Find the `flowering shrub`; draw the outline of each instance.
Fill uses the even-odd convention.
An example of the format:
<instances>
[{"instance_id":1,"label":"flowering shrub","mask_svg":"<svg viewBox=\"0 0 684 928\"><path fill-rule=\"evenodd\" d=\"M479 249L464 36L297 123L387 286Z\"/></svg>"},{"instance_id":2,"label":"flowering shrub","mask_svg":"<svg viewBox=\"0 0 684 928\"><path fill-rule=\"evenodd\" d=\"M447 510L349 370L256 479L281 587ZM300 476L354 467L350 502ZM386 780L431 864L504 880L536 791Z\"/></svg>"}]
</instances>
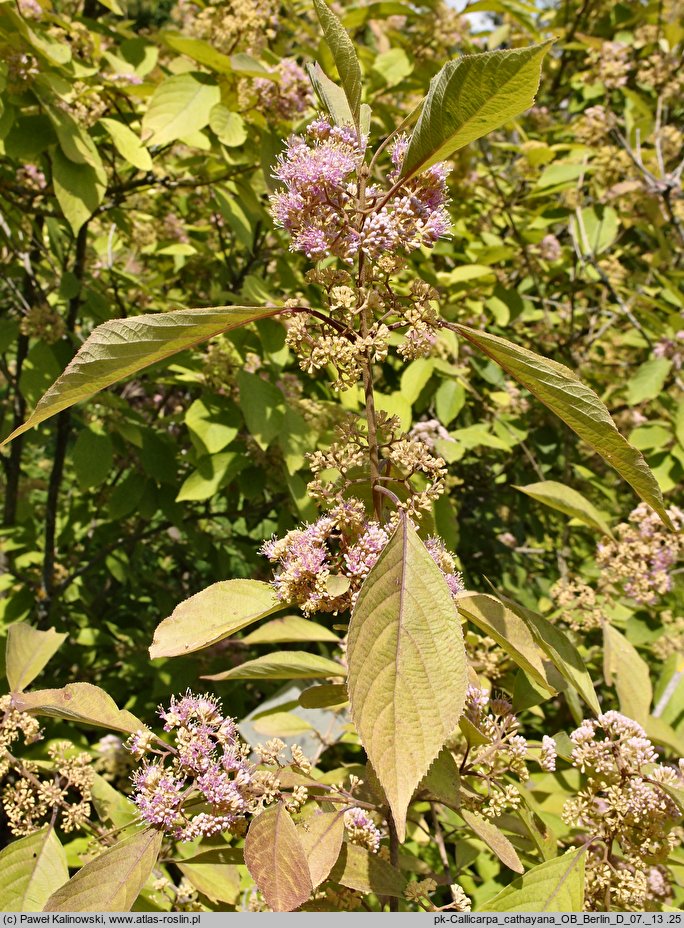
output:
<instances>
[{"instance_id":1,"label":"flowering shrub","mask_svg":"<svg viewBox=\"0 0 684 928\"><path fill-rule=\"evenodd\" d=\"M0 895L0 908L71 910L434 911L666 911L681 905L684 721L681 509L676 494L684 468L681 363L681 38L670 3L650 9L569 2L526 11L503 0L495 32L439 4L329 6L320 0L291 15L280 3L227 0L133 8L120 20L117 4L1 3L0 227L7 315L0 319L0 386L5 396L0 600L8 694L0 698L3 861L18 876Z\"/></svg>"}]
</instances>

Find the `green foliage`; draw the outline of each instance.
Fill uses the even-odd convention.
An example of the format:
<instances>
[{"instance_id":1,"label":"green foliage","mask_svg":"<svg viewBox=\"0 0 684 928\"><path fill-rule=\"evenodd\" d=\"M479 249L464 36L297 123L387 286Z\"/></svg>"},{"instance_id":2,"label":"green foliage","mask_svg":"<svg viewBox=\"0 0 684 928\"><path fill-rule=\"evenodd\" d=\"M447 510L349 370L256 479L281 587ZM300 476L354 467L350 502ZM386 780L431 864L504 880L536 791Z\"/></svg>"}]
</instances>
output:
<instances>
[{"instance_id":1,"label":"green foliage","mask_svg":"<svg viewBox=\"0 0 684 928\"><path fill-rule=\"evenodd\" d=\"M649 820L654 853L620 821L613 835L573 806L597 789L568 736L583 722L615 709L639 723L670 771L684 752L684 595L680 542L631 493L676 525L684 480L684 397L681 25L676 4L479 2L463 18L445 3L286 4L61 2L0 3L0 248L3 259L0 320L0 624L8 692L2 703L2 911L443 910L501 911L676 911L684 905L681 779L661 783ZM337 125L368 136L362 183L369 215L392 186L401 195L441 160L450 158L450 237L401 254L402 266L370 284L361 263L298 255L268 209L286 139L314 120L319 103ZM160 750L174 739L154 721L156 709L187 689L217 693L251 745L278 738L251 757L262 778L245 817L221 834L184 843L141 825L130 775L139 761L117 741L136 733ZM355 588L345 572L360 537L336 527L325 537L329 558L315 580L324 608L309 612L297 595L309 580L287 574L293 597L278 598L263 541L291 539L321 516L309 482L340 480L393 538ZM360 333L364 310L332 308L344 286L386 302L387 353L363 359L366 378L340 392L330 385L344 341L322 358L298 352L293 334L310 309ZM429 488L429 478L390 462L385 412L444 463L446 492L409 517L395 509ZM369 388L374 392L381 470L356 459L344 473L312 469L311 452L326 454L349 435L366 448ZM425 303L440 319L425 356L401 355L414 281L435 288ZM465 590L453 599L429 549L435 534L455 553ZM22 831L22 814L47 783L63 793ZM478 715L465 683L499 697ZM527 739L522 768L510 750L518 735ZM392 143L408 153L390 176ZM613 883L600 885L602 860L609 860ZM618 782L625 797L633 778L626 765ZM292 76L308 69L313 92ZM555 743L555 770L541 763ZM351 270L343 282L324 275Z\"/></svg>"}]
</instances>

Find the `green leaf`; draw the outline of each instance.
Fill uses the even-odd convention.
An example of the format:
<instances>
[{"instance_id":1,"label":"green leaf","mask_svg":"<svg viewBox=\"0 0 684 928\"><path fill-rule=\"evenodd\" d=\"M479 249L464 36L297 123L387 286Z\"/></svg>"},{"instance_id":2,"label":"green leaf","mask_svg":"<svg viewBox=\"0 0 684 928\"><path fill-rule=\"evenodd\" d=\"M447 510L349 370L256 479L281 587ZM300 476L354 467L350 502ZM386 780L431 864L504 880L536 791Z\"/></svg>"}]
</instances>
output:
<instances>
[{"instance_id":1,"label":"green leaf","mask_svg":"<svg viewBox=\"0 0 684 928\"><path fill-rule=\"evenodd\" d=\"M134 167L144 171L150 171L152 167L152 159L138 136L126 125L118 120L102 117L99 121L110 136L116 149L123 158Z\"/></svg>"},{"instance_id":2,"label":"green leaf","mask_svg":"<svg viewBox=\"0 0 684 928\"><path fill-rule=\"evenodd\" d=\"M374 893L381 896L402 897L407 881L400 872L388 862L364 848L344 842L338 860L329 875L330 881L364 893Z\"/></svg>"},{"instance_id":3,"label":"green leaf","mask_svg":"<svg viewBox=\"0 0 684 928\"><path fill-rule=\"evenodd\" d=\"M584 847L577 850L571 850L559 857L532 868L479 908L483 912L579 912L583 910L584 898L584 880L586 851Z\"/></svg>"},{"instance_id":4,"label":"green leaf","mask_svg":"<svg viewBox=\"0 0 684 928\"><path fill-rule=\"evenodd\" d=\"M303 691L299 697L299 704L305 708L324 708L339 707L345 705L348 701L348 695L346 685L342 684L324 684L310 687Z\"/></svg>"},{"instance_id":5,"label":"green leaf","mask_svg":"<svg viewBox=\"0 0 684 928\"><path fill-rule=\"evenodd\" d=\"M298 828L299 836L305 852L313 887L319 886L328 876L332 868L338 860L344 836L344 812L322 812L311 816L304 820Z\"/></svg>"},{"instance_id":6,"label":"green leaf","mask_svg":"<svg viewBox=\"0 0 684 928\"><path fill-rule=\"evenodd\" d=\"M237 381L240 393L240 404L249 432L264 451L280 433L283 426L285 414L285 405L283 393L274 385L262 379L257 375L240 370L237 375Z\"/></svg>"},{"instance_id":7,"label":"green leaf","mask_svg":"<svg viewBox=\"0 0 684 928\"><path fill-rule=\"evenodd\" d=\"M249 661L222 673L201 678L217 681L224 681L230 679L305 679L335 677L345 676L345 668L335 661L303 651L276 651Z\"/></svg>"},{"instance_id":8,"label":"green leaf","mask_svg":"<svg viewBox=\"0 0 684 928\"><path fill-rule=\"evenodd\" d=\"M344 91L325 74L318 63L308 66L308 72L313 87L323 105L337 125L354 125L354 117Z\"/></svg>"},{"instance_id":9,"label":"green leaf","mask_svg":"<svg viewBox=\"0 0 684 928\"><path fill-rule=\"evenodd\" d=\"M648 666L631 643L614 627L607 623L603 627L604 646L603 659L603 666L606 683L616 687L621 712L643 725L648 721L652 699L652 688Z\"/></svg>"},{"instance_id":10,"label":"green leaf","mask_svg":"<svg viewBox=\"0 0 684 928\"><path fill-rule=\"evenodd\" d=\"M400 48L393 48L377 55L373 64L373 70L383 78L386 85L391 86L398 84L408 76L413 71L413 66L408 56L404 50Z\"/></svg>"},{"instance_id":11,"label":"green leaf","mask_svg":"<svg viewBox=\"0 0 684 928\"><path fill-rule=\"evenodd\" d=\"M314 0L314 4L319 21L323 30L325 40L332 54L353 118L354 124L358 126L360 111L362 84L361 70L358 58L352 41L339 19L329 8L323 0Z\"/></svg>"},{"instance_id":12,"label":"green leaf","mask_svg":"<svg viewBox=\"0 0 684 928\"><path fill-rule=\"evenodd\" d=\"M233 403L222 398L208 396L196 400L190 405L185 414L184 421L191 434L193 443L200 453L215 454L224 450L239 433L240 417L236 408Z\"/></svg>"},{"instance_id":13,"label":"green leaf","mask_svg":"<svg viewBox=\"0 0 684 928\"><path fill-rule=\"evenodd\" d=\"M563 365L515 345L502 338L461 325L453 325L454 330L480 349L556 414L611 465L633 488L640 497L656 511L666 525L672 528L657 481L640 453L621 435L600 398L569 369Z\"/></svg>"},{"instance_id":14,"label":"green leaf","mask_svg":"<svg viewBox=\"0 0 684 928\"><path fill-rule=\"evenodd\" d=\"M657 398L662 392L666 381L672 368L672 361L666 358L652 358L641 365L627 383L627 402L631 407Z\"/></svg>"},{"instance_id":15,"label":"green leaf","mask_svg":"<svg viewBox=\"0 0 684 928\"><path fill-rule=\"evenodd\" d=\"M290 642L312 642L317 641L338 642L339 639L335 633L321 625L296 615L290 615L275 619L261 626L242 639L244 645L248 645Z\"/></svg>"},{"instance_id":16,"label":"green leaf","mask_svg":"<svg viewBox=\"0 0 684 928\"><path fill-rule=\"evenodd\" d=\"M80 431L71 453L72 461L79 486L83 490L101 485L106 479L110 472L113 461L113 445L109 436L92 428L87 428Z\"/></svg>"},{"instance_id":17,"label":"green leaf","mask_svg":"<svg viewBox=\"0 0 684 928\"><path fill-rule=\"evenodd\" d=\"M237 866L232 864L179 862L175 864L195 889L215 902L224 902L234 906L240 895L240 872Z\"/></svg>"},{"instance_id":18,"label":"green leaf","mask_svg":"<svg viewBox=\"0 0 684 928\"><path fill-rule=\"evenodd\" d=\"M253 820L245 840L245 864L270 908L275 912L294 911L308 899L313 891L306 853L298 831L284 805L280 802L274 807L269 807Z\"/></svg>"},{"instance_id":19,"label":"green leaf","mask_svg":"<svg viewBox=\"0 0 684 928\"><path fill-rule=\"evenodd\" d=\"M282 310L276 307L223 307L200 309L188 309L111 321L98 326L91 334L63 373L43 396L28 419L1 443L0 447L64 409L149 366L215 336L259 318L276 314Z\"/></svg>"},{"instance_id":20,"label":"green leaf","mask_svg":"<svg viewBox=\"0 0 684 928\"><path fill-rule=\"evenodd\" d=\"M210 127L221 143L229 147L239 147L247 140L247 127L241 115L231 111L220 103L211 109L209 121Z\"/></svg>"},{"instance_id":21,"label":"green leaf","mask_svg":"<svg viewBox=\"0 0 684 928\"><path fill-rule=\"evenodd\" d=\"M459 612L498 643L511 657L515 664L525 671L528 675L547 691L555 694L556 690L549 681L544 666L540 648L526 624L518 615L492 596L486 594L470 593L459 594L457 603Z\"/></svg>"},{"instance_id":22,"label":"green leaf","mask_svg":"<svg viewBox=\"0 0 684 928\"><path fill-rule=\"evenodd\" d=\"M514 602L501 594L497 593L498 598L512 611L526 622L541 650L547 655L563 678L574 688L596 715L600 714L601 710L591 678L584 661L578 650L562 631L542 616Z\"/></svg>"},{"instance_id":23,"label":"green leaf","mask_svg":"<svg viewBox=\"0 0 684 928\"><path fill-rule=\"evenodd\" d=\"M117 790L99 774L95 773L92 786L92 803L98 816L102 822L117 828L123 828L131 823L137 818L138 810L131 800Z\"/></svg>"},{"instance_id":24,"label":"green leaf","mask_svg":"<svg viewBox=\"0 0 684 928\"><path fill-rule=\"evenodd\" d=\"M50 896L44 910L48 912L126 912L130 910L155 866L164 836L160 830L146 829L118 843L87 863L65 884Z\"/></svg>"},{"instance_id":25,"label":"green leaf","mask_svg":"<svg viewBox=\"0 0 684 928\"><path fill-rule=\"evenodd\" d=\"M22 622L11 625L7 632L5 668L10 690L18 693L27 687L40 673L67 637L67 633L59 633L53 628L42 631Z\"/></svg>"},{"instance_id":26,"label":"green leaf","mask_svg":"<svg viewBox=\"0 0 684 928\"><path fill-rule=\"evenodd\" d=\"M405 368L401 376L401 396L411 405L415 403L423 389L430 380L434 367L434 361L424 358L419 358L409 363Z\"/></svg>"},{"instance_id":27,"label":"green leaf","mask_svg":"<svg viewBox=\"0 0 684 928\"><path fill-rule=\"evenodd\" d=\"M553 509L580 520L590 527L605 535L612 536L612 531L602 515L582 494L570 487L554 481L542 481L524 486L513 486L518 490Z\"/></svg>"},{"instance_id":28,"label":"green leaf","mask_svg":"<svg viewBox=\"0 0 684 928\"><path fill-rule=\"evenodd\" d=\"M459 813L469 827L494 853L505 865L514 871L520 873L524 873L524 868L515 849L507 837L492 822L473 812L461 807Z\"/></svg>"},{"instance_id":29,"label":"green leaf","mask_svg":"<svg viewBox=\"0 0 684 928\"><path fill-rule=\"evenodd\" d=\"M465 391L462 385L453 381L444 381L437 390L435 396L435 409L439 420L443 426L448 427L451 423L458 415L465 403Z\"/></svg>"},{"instance_id":30,"label":"green leaf","mask_svg":"<svg viewBox=\"0 0 684 928\"><path fill-rule=\"evenodd\" d=\"M230 57L220 52L208 42L201 39L185 36L179 33L169 32L164 32L161 39L167 46L206 67L219 73L230 73L233 69Z\"/></svg>"},{"instance_id":31,"label":"green leaf","mask_svg":"<svg viewBox=\"0 0 684 928\"><path fill-rule=\"evenodd\" d=\"M101 172L89 164L78 164L68 159L60 149L54 149L51 154L53 183L55 194L64 215L72 229L73 233L77 234L81 227L91 218L102 202L106 188L106 179Z\"/></svg>"},{"instance_id":32,"label":"green leaf","mask_svg":"<svg viewBox=\"0 0 684 928\"><path fill-rule=\"evenodd\" d=\"M573 237L577 243L581 254L597 255L607 250L616 239L618 231L618 215L612 207L587 207L578 211L577 215L571 220L571 230ZM578 177L584 166L577 165Z\"/></svg>"},{"instance_id":33,"label":"green leaf","mask_svg":"<svg viewBox=\"0 0 684 928\"><path fill-rule=\"evenodd\" d=\"M252 623L286 607L276 596L271 586L265 582L243 579L217 582L179 604L170 616L157 625L149 652L151 658L170 657L192 653L219 642Z\"/></svg>"},{"instance_id":34,"label":"green leaf","mask_svg":"<svg viewBox=\"0 0 684 928\"><path fill-rule=\"evenodd\" d=\"M360 6L354 5L344 12L343 25L350 30L356 29L373 19L395 16L415 17L416 11L409 5L389 0L380 0Z\"/></svg>"},{"instance_id":35,"label":"green leaf","mask_svg":"<svg viewBox=\"0 0 684 928\"><path fill-rule=\"evenodd\" d=\"M176 502L205 500L212 498L221 488L229 483L249 463L243 455L239 455L235 452L228 451L203 457L198 463L196 470L191 473L183 483L176 497Z\"/></svg>"},{"instance_id":36,"label":"green leaf","mask_svg":"<svg viewBox=\"0 0 684 928\"><path fill-rule=\"evenodd\" d=\"M454 731L463 708L467 683L465 650L457 611L445 580L408 519L404 517L363 584L351 620L348 640L349 692L352 715L368 758L387 796L400 840L404 840L407 809L414 791L445 742Z\"/></svg>"},{"instance_id":37,"label":"green leaf","mask_svg":"<svg viewBox=\"0 0 684 928\"><path fill-rule=\"evenodd\" d=\"M212 108L220 102L220 88L210 76L201 73L185 72L167 78L156 88L142 121L143 136L148 147L163 145L184 137L208 125Z\"/></svg>"},{"instance_id":38,"label":"green leaf","mask_svg":"<svg viewBox=\"0 0 684 928\"><path fill-rule=\"evenodd\" d=\"M46 826L38 831L10 843L0 852L0 871L2 875L0 886L0 912L40 912L51 895L69 879L66 854L53 829Z\"/></svg>"},{"instance_id":39,"label":"green leaf","mask_svg":"<svg viewBox=\"0 0 684 928\"><path fill-rule=\"evenodd\" d=\"M428 94L410 141L402 167L402 177L406 179L451 156L456 151L504 124L532 106L540 81L542 60L550 46L549 42L520 49L500 50L462 57L447 63L431 81Z\"/></svg>"},{"instance_id":40,"label":"green leaf","mask_svg":"<svg viewBox=\"0 0 684 928\"><path fill-rule=\"evenodd\" d=\"M60 689L50 689L14 694L12 700L13 706L20 711L33 715L64 719L99 727L109 728L127 733L132 733L146 727L142 722L127 710L119 710L114 701L105 691L90 683L71 683Z\"/></svg>"}]
</instances>

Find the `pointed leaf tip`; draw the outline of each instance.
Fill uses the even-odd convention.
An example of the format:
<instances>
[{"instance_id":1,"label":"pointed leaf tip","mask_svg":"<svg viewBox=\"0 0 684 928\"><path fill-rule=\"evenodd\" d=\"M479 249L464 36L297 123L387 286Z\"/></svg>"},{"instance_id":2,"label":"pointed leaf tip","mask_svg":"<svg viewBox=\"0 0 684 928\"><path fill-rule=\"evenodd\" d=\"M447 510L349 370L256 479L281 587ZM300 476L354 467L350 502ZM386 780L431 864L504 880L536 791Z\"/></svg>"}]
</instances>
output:
<instances>
[{"instance_id":1,"label":"pointed leaf tip","mask_svg":"<svg viewBox=\"0 0 684 928\"><path fill-rule=\"evenodd\" d=\"M400 840L404 840L407 809L414 791L449 736L455 731L464 705L467 682L465 649L457 610L444 578L409 520L405 516L363 584L351 621L348 642L348 685L352 715L367 754L388 799Z\"/></svg>"}]
</instances>

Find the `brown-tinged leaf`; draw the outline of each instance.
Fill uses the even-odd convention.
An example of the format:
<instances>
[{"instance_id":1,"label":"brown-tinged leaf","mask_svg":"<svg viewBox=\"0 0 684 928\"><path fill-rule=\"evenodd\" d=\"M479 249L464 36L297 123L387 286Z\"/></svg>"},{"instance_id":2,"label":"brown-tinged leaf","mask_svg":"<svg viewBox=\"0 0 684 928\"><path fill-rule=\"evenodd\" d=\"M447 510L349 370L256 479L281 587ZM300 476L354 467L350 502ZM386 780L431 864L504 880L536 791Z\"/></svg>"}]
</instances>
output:
<instances>
[{"instance_id":1,"label":"brown-tinged leaf","mask_svg":"<svg viewBox=\"0 0 684 928\"><path fill-rule=\"evenodd\" d=\"M462 808L459 813L469 827L494 853L507 867L518 873L524 873L524 868L514 847L509 840L496 825L479 815L466 809Z\"/></svg>"},{"instance_id":2,"label":"brown-tinged leaf","mask_svg":"<svg viewBox=\"0 0 684 928\"><path fill-rule=\"evenodd\" d=\"M364 848L346 843L343 843L339 858L329 875L329 881L366 893L372 892L379 896L402 896L406 883L405 877L388 862Z\"/></svg>"},{"instance_id":3,"label":"brown-tinged leaf","mask_svg":"<svg viewBox=\"0 0 684 928\"><path fill-rule=\"evenodd\" d=\"M321 812L310 817L298 826L299 835L306 854L313 887L317 887L327 878L333 866L338 859L344 835L344 812Z\"/></svg>"},{"instance_id":4,"label":"brown-tinged leaf","mask_svg":"<svg viewBox=\"0 0 684 928\"><path fill-rule=\"evenodd\" d=\"M465 649L458 614L446 581L408 519L404 517L362 586L350 625L348 643L348 687L352 714L363 745L390 804L400 841L404 841L406 814L413 793L447 739L456 728L464 705L467 681Z\"/></svg>"},{"instance_id":5,"label":"brown-tinged leaf","mask_svg":"<svg viewBox=\"0 0 684 928\"><path fill-rule=\"evenodd\" d=\"M245 861L250 873L270 908L277 912L293 911L307 901L313 890L306 853L298 831L284 805L279 803L266 809L252 821L245 842Z\"/></svg>"}]
</instances>

